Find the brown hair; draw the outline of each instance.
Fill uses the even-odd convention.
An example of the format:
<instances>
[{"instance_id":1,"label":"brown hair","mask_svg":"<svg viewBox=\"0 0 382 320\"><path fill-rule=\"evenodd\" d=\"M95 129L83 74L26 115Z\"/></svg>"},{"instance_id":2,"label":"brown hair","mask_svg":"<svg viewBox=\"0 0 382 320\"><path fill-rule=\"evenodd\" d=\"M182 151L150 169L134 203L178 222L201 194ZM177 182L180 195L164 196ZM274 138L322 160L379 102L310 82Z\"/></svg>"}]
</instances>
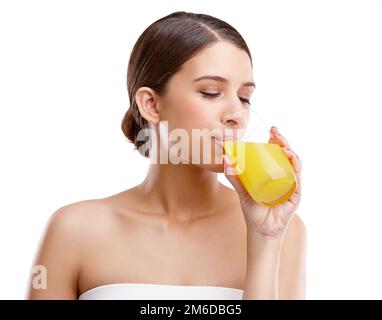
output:
<instances>
[{"instance_id":1,"label":"brown hair","mask_svg":"<svg viewBox=\"0 0 382 320\"><path fill-rule=\"evenodd\" d=\"M148 128L148 122L141 116L135 99L135 95L138 89L143 86L152 88L159 96L165 92L167 82L180 68L182 64L208 45L221 40L228 41L246 51L252 63L250 51L246 43L237 30L227 23L210 15L190 13L182 11L178 11L161 18L150 25L139 37L132 50L129 61L127 76L127 84L130 106L122 121L121 127L124 134L137 149L146 142L137 140L138 133L141 129ZM148 157L150 153L146 152L143 156Z\"/></svg>"}]
</instances>

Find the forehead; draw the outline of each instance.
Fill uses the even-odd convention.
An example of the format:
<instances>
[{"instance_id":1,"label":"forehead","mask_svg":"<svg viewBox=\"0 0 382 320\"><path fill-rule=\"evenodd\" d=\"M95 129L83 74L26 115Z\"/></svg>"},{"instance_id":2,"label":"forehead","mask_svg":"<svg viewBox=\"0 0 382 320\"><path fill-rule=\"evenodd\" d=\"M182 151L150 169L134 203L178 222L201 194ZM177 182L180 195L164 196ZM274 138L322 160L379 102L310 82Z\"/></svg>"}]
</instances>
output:
<instances>
[{"instance_id":1,"label":"forehead","mask_svg":"<svg viewBox=\"0 0 382 320\"><path fill-rule=\"evenodd\" d=\"M179 73L179 76L190 77L195 77L202 76L206 74L215 74L230 80L240 82L252 80L252 68L249 56L246 51L243 50L228 42L219 41L203 49L196 55L184 63Z\"/></svg>"}]
</instances>

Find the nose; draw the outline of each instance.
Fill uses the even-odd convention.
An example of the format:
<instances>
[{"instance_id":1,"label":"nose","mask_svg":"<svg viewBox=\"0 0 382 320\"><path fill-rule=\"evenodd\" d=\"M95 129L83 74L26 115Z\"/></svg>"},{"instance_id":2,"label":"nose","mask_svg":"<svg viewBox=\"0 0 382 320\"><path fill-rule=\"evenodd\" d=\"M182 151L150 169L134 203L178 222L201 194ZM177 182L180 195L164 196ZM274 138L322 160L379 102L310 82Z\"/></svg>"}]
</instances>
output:
<instances>
[{"instance_id":1,"label":"nose","mask_svg":"<svg viewBox=\"0 0 382 320\"><path fill-rule=\"evenodd\" d=\"M246 127L248 120L248 115L249 111L250 110L247 109L239 111L238 112L225 114L223 118L222 123L225 128L238 129L242 129Z\"/></svg>"},{"instance_id":2,"label":"nose","mask_svg":"<svg viewBox=\"0 0 382 320\"><path fill-rule=\"evenodd\" d=\"M222 123L223 132L223 136L228 139L234 138L238 138L243 135L247 127L249 118L249 111L250 110L246 109L238 112L226 114L223 118Z\"/></svg>"},{"instance_id":3,"label":"nose","mask_svg":"<svg viewBox=\"0 0 382 320\"><path fill-rule=\"evenodd\" d=\"M225 104L224 112L222 120L222 122L226 127L231 128L241 128L247 115L248 108L244 107L242 101L238 98L236 94L231 94L233 95L227 95L226 106Z\"/></svg>"},{"instance_id":4,"label":"nose","mask_svg":"<svg viewBox=\"0 0 382 320\"><path fill-rule=\"evenodd\" d=\"M229 119L231 118L224 120L223 124L228 128L237 128L239 124L239 121L236 119Z\"/></svg>"}]
</instances>

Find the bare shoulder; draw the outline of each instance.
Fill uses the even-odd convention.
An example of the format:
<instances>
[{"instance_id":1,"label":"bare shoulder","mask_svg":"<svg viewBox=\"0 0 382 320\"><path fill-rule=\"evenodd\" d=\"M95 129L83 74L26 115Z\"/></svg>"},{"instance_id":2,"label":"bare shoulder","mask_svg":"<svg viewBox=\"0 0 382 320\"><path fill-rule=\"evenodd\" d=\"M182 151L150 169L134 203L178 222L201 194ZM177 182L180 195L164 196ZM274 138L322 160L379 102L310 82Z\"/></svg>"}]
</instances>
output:
<instances>
[{"instance_id":1,"label":"bare shoulder","mask_svg":"<svg viewBox=\"0 0 382 320\"><path fill-rule=\"evenodd\" d=\"M302 219L299 214L294 214L291 219L289 223L285 232L283 243L282 254L286 257L295 257L296 260L300 257L305 257L305 250L307 237L307 233L305 225Z\"/></svg>"},{"instance_id":2,"label":"bare shoulder","mask_svg":"<svg viewBox=\"0 0 382 320\"><path fill-rule=\"evenodd\" d=\"M110 217L112 213L111 207L107 205L104 199L90 199L68 204L56 210L50 217L48 221L48 227L52 228L58 231L67 231L72 236L77 234L79 235L83 235L87 233L86 231L98 226L102 226L102 223Z\"/></svg>"},{"instance_id":3,"label":"bare shoulder","mask_svg":"<svg viewBox=\"0 0 382 320\"><path fill-rule=\"evenodd\" d=\"M303 221L299 215L294 214L289 223L284 236L283 244L280 261L279 282L279 299L305 299L306 258L306 251L307 233L305 225Z\"/></svg>"},{"instance_id":4,"label":"bare shoulder","mask_svg":"<svg viewBox=\"0 0 382 320\"><path fill-rule=\"evenodd\" d=\"M305 241L307 232L306 227L301 217L296 212L292 217L285 232L286 232L285 237L290 241L294 240L295 241Z\"/></svg>"},{"instance_id":5,"label":"bare shoulder","mask_svg":"<svg viewBox=\"0 0 382 320\"><path fill-rule=\"evenodd\" d=\"M58 209L49 217L34 260L31 277L28 287L27 296L30 299L77 299L77 282L83 254L98 232L106 230L105 226L110 220L110 210L101 198L95 200L86 200L66 205ZM44 282L36 282L35 270L37 266L44 271Z\"/></svg>"},{"instance_id":6,"label":"bare shoulder","mask_svg":"<svg viewBox=\"0 0 382 320\"><path fill-rule=\"evenodd\" d=\"M69 239L78 239L77 247L87 247L98 239L104 239L121 225L121 221L126 222L134 210L130 208L129 203L133 203L136 197L134 193L134 188L104 198L84 200L66 205L56 210L49 218L46 230L57 238L65 241Z\"/></svg>"}]
</instances>

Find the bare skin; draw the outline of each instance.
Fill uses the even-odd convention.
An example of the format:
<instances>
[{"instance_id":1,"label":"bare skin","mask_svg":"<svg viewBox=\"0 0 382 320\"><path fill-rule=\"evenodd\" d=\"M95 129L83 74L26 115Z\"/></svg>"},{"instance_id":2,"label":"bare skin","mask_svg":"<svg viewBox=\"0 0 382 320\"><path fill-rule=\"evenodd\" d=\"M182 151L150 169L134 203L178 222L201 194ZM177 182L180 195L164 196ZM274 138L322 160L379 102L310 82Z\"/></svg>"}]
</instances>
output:
<instances>
[{"instance_id":1,"label":"bare skin","mask_svg":"<svg viewBox=\"0 0 382 320\"><path fill-rule=\"evenodd\" d=\"M33 265L45 265L47 272L47 289L35 289L32 285L32 277L28 286L27 299L77 299L81 293L101 285L116 283L142 283L184 285L207 285L244 289L244 299L303 299L305 292L305 257L306 235L304 224L296 213L301 191L299 161L286 140L276 129L272 129L270 142L280 144L297 172L299 188L289 201L272 209L262 207L251 201L234 176L227 177L235 189L228 188L217 182L217 172L221 172L230 165L226 160L223 165L191 165L151 164L145 180L137 186L107 198L82 201L60 208L51 216ZM253 89L241 84L252 80L252 72L248 57L244 51L221 41L185 63L181 70L170 79L167 96L159 97L149 88L141 88L135 96L142 116L153 126L165 118L173 127L186 128L217 128L227 113L239 111L245 107L242 97L249 99ZM229 80L224 83L215 80L191 81L203 74L218 74ZM200 90L221 92L220 97L212 100L199 94Z\"/></svg>"},{"instance_id":2,"label":"bare skin","mask_svg":"<svg viewBox=\"0 0 382 320\"><path fill-rule=\"evenodd\" d=\"M219 184L219 191L225 200L217 210L213 210L207 215L185 218L181 209L179 211L180 218L161 212L153 211L151 205L141 205L148 202L140 191L140 186L105 199L84 201L66 206L58 210L51 218L35 265L44 265L47 269L47 289L34 289L30 287L26 296L30 299L77 299L80 294L92 288L102 285L116 283L147 283L185 285L210 285L244 289L246 273L247 253L247 233L238 198L235 192ZM304 271L302 246L303 226L301 220L296 216L288 228L280 265L279 294L280 299L304 298Z\"/></svg>"}]
</instances>

